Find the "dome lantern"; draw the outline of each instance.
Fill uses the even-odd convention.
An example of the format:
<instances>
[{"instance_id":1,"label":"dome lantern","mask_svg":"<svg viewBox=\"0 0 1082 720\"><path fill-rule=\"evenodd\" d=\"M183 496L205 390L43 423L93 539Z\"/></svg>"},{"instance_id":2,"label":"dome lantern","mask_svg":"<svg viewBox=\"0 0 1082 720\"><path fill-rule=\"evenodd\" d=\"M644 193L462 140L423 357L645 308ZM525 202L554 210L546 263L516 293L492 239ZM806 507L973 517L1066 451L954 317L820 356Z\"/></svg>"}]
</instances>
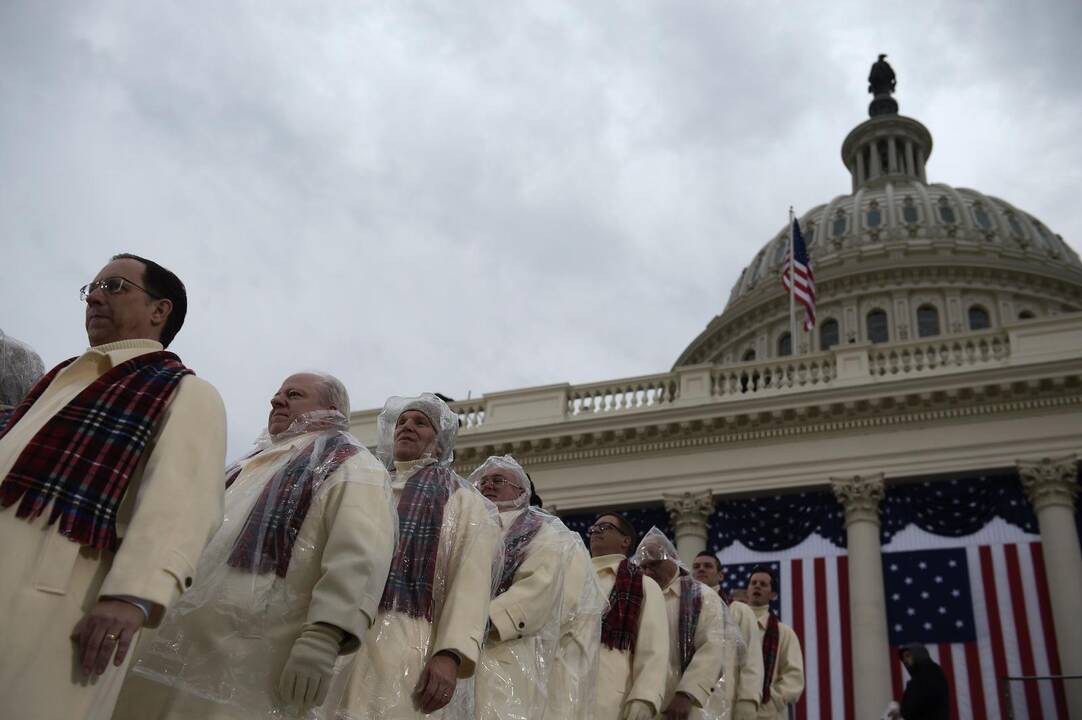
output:
<instances>
[{"instance_id":1,"label":"dome lantern","mask_svg":"<svg viewBox=\"0 0 1082 720\"><path fill-rule=\"evenodd\" d=\"M898 105L892 96L896 83L894 71L881 53L877 62L873 64L869 77L869 91L874 97L869 107L869 119L852 130L842 144L842 160L851 174L853 192L865 187L880 186L889 181L907 179L926 183L925 166L932 149L931 133L919 121L898 114Z\"/></svg>"}]
</instances>

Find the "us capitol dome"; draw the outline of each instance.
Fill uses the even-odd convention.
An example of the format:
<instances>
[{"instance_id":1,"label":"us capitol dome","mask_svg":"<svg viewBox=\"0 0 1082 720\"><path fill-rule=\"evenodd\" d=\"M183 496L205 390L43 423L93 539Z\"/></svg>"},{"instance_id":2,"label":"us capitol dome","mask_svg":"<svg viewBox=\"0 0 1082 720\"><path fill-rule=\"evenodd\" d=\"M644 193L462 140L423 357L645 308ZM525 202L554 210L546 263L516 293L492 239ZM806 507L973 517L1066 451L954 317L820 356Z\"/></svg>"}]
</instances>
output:
<instances>
[{"instance_id":1,"label":"us capitol dome","mask_svg":"<svg viewBox=\"0 0 1082 720\"><path fill-rule=\"evenodd\" d=\"M853 129L842 143L841 158L852 178L851 193L837 196L797 217L808 247L817 286L817 326L809 335L800 330L797 348L800 354L820 352L842 343L882 343L992 329L1021 320L1051 316L1082 309L1082 264L1077 253L1036 217L1005 200L970 189L927 180L926 165L934 148L931 133L920 121L899 114L893 97L894 75L884 61L886 79L869 108L870 118ZM783 227L759 250L734 284L727 306L681 354L674 367L704 363L727 364L777 358L793 354L789 328L789 298L779 279L789 242L788 227Z\"/></svg>"}]
</instances>

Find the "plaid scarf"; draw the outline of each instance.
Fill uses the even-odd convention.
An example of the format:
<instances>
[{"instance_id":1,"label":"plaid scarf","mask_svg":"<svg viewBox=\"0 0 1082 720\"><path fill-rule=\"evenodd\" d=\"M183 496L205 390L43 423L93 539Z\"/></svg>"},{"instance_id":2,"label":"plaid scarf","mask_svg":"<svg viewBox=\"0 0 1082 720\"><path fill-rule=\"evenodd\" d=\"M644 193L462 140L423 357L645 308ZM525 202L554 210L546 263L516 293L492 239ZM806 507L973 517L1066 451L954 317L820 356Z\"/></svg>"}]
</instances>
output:
<instances>
[{"instance_id":1,"label":"plaid scarf","mask_svg":"<svg viewBox=\"0 0 1082 720\"><path fill-rule=\"evenodd\" d=\"M776 615L768 612L768 620L762 643L762 651L764 667L764 673L762 703L768 703L771 698L770 689L778 655L780 639L779 621Z\"/></svg>"},{"instance_id":2,"label":"plaid scarf","mask_svg":"<svg viewBox=\"0 0 1082 720\"><path fill-rule=\"evenodd\" d=\"M58 532L73 541L97 549L115 551L121 543L116 533L116 512L138 463L181 379L191 373L172 352L148 352L114 367L95 380L41 427L17 458L11 470L0 485L0 507L7 508L19 501L16 517L33 521L52 503L48 524L59 521ZM41 379L15 410L0 433L0 438L18 423L63 368L75 361L76 357L63 362Z\"/></svg>"},{"instance_id":3,"label":"plaid scarf","mask_svg":"<svg viewBox=\"0 0 1082 720\"><path fill-rule=\"evenodd\" d=\"M680 577L679 626L679 652L681 673L685 672L693 657L696 649L695 644L695 638L703 601L700 584L691 577L685 575Z\"/></svg>"},{"instance_id":4,"label":"plaid scarf","mask_svg":"<svg viewBox=\"0 0 1082 720\"><path fill-rule=\"evenodd\" d=\"M640 568L625 559L620 564L617 570L615 583L609 597L609 608L602 619L601 638L602 645L612 650L634 652L636 644L640 613L643 600L643 574Z\"/></svg>"},{"instance_id":5,"label":"plaid scarf","mask_svg":"<svg viewBox=\"0 0 1082 720\"><path fill-rule=\"evenodd\" d=\"M359 452L359 447L350 435L340 430L327 433L323 433L302 449L266 483L234 544L228 563L231 567L249 570L255 574L263 575L273 569L279 577L285 577L290 563L294 545L315 493L326 479L336 471L345 461ZM229 484L239 475L239 470L232 474Z\"/></svg>"},{"instance_id":6,"label":"plaid scarf","mask_svg":"<svg viewBox=\"0 0 1082 720\"><path fill-rule=\"evenodd\" d=\"M458 482L452 469L435 466L427 466L417 470L406 482L398 502L399 529L397 546L394 553L380 605L380 611L396 611L432 622L437 563L445 507Z\"/></svg>"},{"instance_id":7,"label":"plaid scarf","mask_svg":"<svg viewBox=\"0 0 1082 720\"><path fill-rule=\"evenodd\" d=\"M515 574L526 558L526 549L529 544L536 536L543 524L542 517L540 513L527 508L512 524L504 538L504 560L499 582L495 595L501 595L510 588Z\"/></svg>"}]
</instances>

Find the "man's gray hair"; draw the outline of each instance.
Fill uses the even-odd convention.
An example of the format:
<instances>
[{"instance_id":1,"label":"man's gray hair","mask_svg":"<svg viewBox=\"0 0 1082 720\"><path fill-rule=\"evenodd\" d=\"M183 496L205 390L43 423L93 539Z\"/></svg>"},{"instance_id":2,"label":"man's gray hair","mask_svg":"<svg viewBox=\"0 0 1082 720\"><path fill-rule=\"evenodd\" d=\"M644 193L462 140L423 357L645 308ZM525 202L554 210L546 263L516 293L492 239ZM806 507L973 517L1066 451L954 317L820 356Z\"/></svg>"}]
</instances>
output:
<instances>
[{"instance_id":1,"label":"man's gray hair","mask_svg":"<svg viewBox=\"0 0 1082 720\"><path fill-rule=\"evenodd\" d=\"M314 373L323 380L323 384L322 393L324 402L330 406L334 406L348 420L350 416L350 402L348 392L343 383L335 377L327 373L319 372Z\"/></svg>"}]
</instances>

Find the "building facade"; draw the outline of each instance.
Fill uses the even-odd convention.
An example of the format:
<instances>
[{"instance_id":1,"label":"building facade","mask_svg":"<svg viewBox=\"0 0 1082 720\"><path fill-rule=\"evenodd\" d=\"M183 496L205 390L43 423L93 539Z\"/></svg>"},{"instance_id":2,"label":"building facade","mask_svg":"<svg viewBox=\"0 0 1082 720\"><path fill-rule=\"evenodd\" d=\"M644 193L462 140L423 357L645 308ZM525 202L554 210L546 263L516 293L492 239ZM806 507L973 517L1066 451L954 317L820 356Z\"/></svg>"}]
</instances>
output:
<instances>
[{"instance_id":1,"label":"building facade","mask_svg":"<svg viewBox=\"0 0 1082 720\"><path fill-rule=\"evenodd\" d=\"M859 124L842 143L842 159L852 176L852 190L799 216L818 283L818 323L812 332L790 337L789 297L779 280L790 237L784 227L757 252L733 288L729 302L665 373L579 385L562 384L497 392L453 405L462 419L456 464L464 476L489 455L511 453L528 469L547 505L580 530L600 508L624 508L643 532L655 524L675 539L685 561L709 548L729 567L731 582L753 563L773 562L782 574L780 612L800 635L809 676L799 718L877 718L905 681L892 649L908 641L925 641L951 677L956 717L1082 717L1082 682L1009 682L1008 677L1082 673L1082 562L1076 501L1082 440L1082 264L1077 253L1038 219L998 198L926 180L933 137L919 121L898 114L896 105ZM353 413L353 430L374 445L377 409Z\"/></svg>"}]
</instances>

